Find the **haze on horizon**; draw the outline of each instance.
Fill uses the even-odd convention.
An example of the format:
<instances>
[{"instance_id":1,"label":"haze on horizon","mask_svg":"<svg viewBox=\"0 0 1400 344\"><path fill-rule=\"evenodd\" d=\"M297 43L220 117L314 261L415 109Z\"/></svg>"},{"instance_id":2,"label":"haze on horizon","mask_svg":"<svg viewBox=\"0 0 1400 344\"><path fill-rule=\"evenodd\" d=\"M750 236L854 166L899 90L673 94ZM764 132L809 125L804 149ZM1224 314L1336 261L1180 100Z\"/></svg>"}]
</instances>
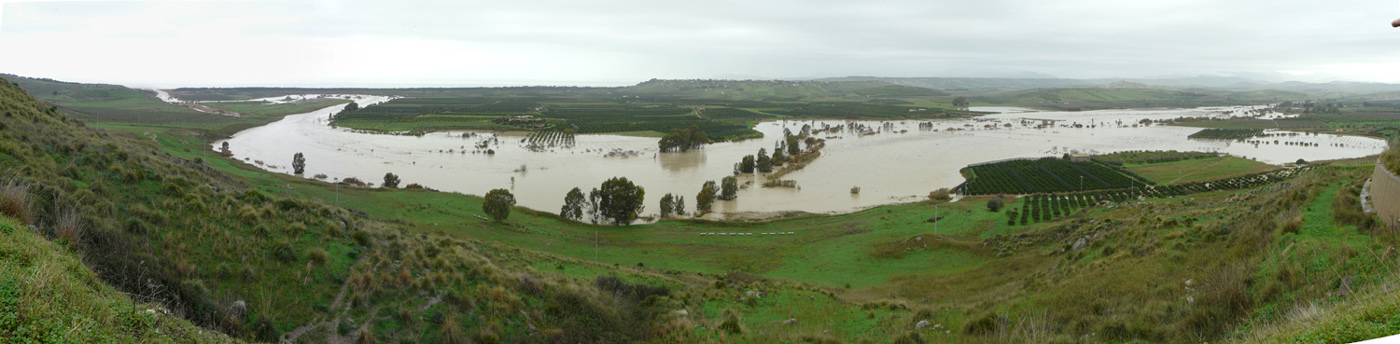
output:
<instances>
[{"instance_id":1,"label":"haze on horizon","mask_svg":"<svg viewBox=\"0 0 1400 344\"><path fill-rule=\"evenodd\" d=\"M113 83L145 87L214 86L374 86L627 85L652 78L810 78L839 76L1137 78L1199 76L1234 76L1265 81L1335 81L1400 82L1400 32L1388 25L1400 12L1395 1L1220 1L1194 0L1164 2L1096 0L1044 1L1019 0L961 1L721 1L685 2L622 0L597 4L572 1L93 1L85 2L0 0L0 63L0 72L70 81Z\"/></svg>"}]
</instances>

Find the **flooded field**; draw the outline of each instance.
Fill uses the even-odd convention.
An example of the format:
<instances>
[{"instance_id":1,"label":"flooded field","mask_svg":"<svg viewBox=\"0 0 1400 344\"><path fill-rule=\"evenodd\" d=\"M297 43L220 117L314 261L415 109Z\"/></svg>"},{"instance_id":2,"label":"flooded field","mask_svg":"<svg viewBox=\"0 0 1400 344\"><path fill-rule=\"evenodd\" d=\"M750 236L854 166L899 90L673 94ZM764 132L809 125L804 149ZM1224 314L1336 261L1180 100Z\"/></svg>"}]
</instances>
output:
<instances>
[{"instance_id":1,"label":"flooded field","mask_svg":"<svg viewBox=\"0 0 1400 344\"><path fill-rule=\"evenodd\" d=\"M399 175L404 185L415 183L438 190L481 195L494 188L510 188L521 206L556 213L566 193L577 186L586 192L612 176L626 177L646 188L646 214L656 214L657 200L668 192L686 197L687 211L694 211L694 197L703 183L730 175L741 158L765 148L771 153L785 128L797 133L804 125L819 129L841 126L842 130L823 130L813 136L828 140L820 158L806 168L783 178L797 181L798 188L760 188L762 176L742 175L739 183L755 182L740 191L737 201L716 201L715 210L733 215L795 211L818 213L847 212L882 204L917 201L934 189L961 184L959 169L973 163L1012 158L1054 156L1072 152L1101 153L1130 150L1188 150L1226 153L1272 164L1357 157L1380 153L1386 147L1383 140L1350 136L1318 135L1268 131L1261 145L1235 141L1187 139L1188 135L1200 129L1162 125L1153 122L1181 117L1235 117L1252 107L1225 107L1185 109L1113 110L1081 112L1034 112L1011 108L973 108L998 113L973 119L885 121L776 121L760 123L754 128L766 135L761 139L711 144L700 150L683 153L658 153L656 138L609 135L579 135L572 146L528 146L525 133L439 132L420 137L362 133L328 126L328 117L344 106L334 106L241 132L227 140L235 157L276 172L290 173L293 154L306 154L306 178L324 174L329 181L350 177L377 184L388 171ZM363 106L389 100L378 96L351 96ZM1287 145L1282 142L1317 143L1313 145ZM850 193L852 186L861 188L858 196ZM1258 118L1277 118L1272 113Z\"/></svg>"}]
</instances>

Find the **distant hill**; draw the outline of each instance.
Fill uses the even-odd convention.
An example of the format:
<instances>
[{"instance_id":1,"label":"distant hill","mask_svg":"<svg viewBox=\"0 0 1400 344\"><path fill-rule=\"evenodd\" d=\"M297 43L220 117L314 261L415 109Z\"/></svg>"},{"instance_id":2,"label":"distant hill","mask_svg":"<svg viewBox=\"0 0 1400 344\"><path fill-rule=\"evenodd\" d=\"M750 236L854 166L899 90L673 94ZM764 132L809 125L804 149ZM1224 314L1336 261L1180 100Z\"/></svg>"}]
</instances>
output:
<instances>
[{"instance_id":1,"label":"distant hill","mask_svg":"<svg viewBox=\"0 0 1400 344\"><path fill-rule=\"evenodd\" d=\"M1160 87L1233 91L1254 91L1273 90L1303 93L1316 98L1353 98L1375 93L1400 91L1400 84L1360 82L1345 82L1311 83L1295 81L1279 82L1269 82L1237 77L1205 76L1177 78L1078 79L1050 78L986 78L938 77L881 77L854 76L848 77L815 79L814 81L879 81L900 85L930 88L957 94L973 95L1042 88L1061 88L1109 85L1120 81Z\"/></svg>"},{"instance_id":2,"label":"distant hill","mask_svg":"<svg viewBox=\"0 0 1400 344\"><path fill-rule=\"evenodd\" d=\"M656 95L728 99L751 98L794 98L856 96L899 97L946 96L950 93L923 87L915 87L879 81L800 81L778 80L671 80L652 79L630 87L622 88L620 92L633 95Z\"/></svg>"},{"instance_id":3,"label":"distant hill","mask_svg":"<svg viewBox=\"0 0 1400 344\"><path fill-rule=\"evenodd\" d=\"M971 97L973 105L1012 105L1038 108L1074 111L1119 108L1183 107L1266 104L1289 100L1301 100L1310 98L1305 94L1285 91L1255 91L1243 92L1196 89L1187 90L1163 88L1150 88L1145 85L1126 82L1114 87L1047 88L1005 92Z\"/></svg>"}]
</instances>

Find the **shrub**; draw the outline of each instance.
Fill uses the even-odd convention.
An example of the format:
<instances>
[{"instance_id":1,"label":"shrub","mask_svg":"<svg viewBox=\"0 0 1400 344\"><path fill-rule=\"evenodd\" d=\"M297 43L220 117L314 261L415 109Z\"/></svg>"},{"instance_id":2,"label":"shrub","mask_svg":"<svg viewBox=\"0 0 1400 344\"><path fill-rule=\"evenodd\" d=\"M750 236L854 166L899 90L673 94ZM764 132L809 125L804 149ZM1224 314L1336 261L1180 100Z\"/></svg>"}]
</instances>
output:
<instances>
[{"instance_id":1,"label":"shrub","mask_svg":"<svg viewBox=\"0 0 1400 344\"><path fill-rule=\"evenodd\" d=\"M367 233L363 232L355 232L351 237L358 245L363 246L370 246L371 242L370 238Z\"/></svg>"},{"instance_id":2,"label":"shrub","mask_svg":"<svg viewBox=\"0 0 1400 344\"><path fill-rule=\"evenodd\" d=\"M965 333L972 335L984 335L991 334L997 331L999 327L999 324L995 313L989 313L967 324L966 324L964 329Z\"/></svg>"},{"instance_id":3,"label":"shrub","mask_svg":"<svg viewBox=\"0 0 1400 344\"><path fill-rule=\"evenodd\" d=\"M987 207L990 211L995 212L999 211L1004 205L1004 201L1000 198L996 198L991 200L987 202Z\"/></svg>"},{"instance_id":4,"label":"shrub","mask_svg":"<svg viewBox=\"0 0 1400 344\"><path fill-rule=\"evenodd\" d=\"M311 250L308 255L309 260L313 263L319 266L325 265L329 258L328 252L322 248L318 247Z\"/></svg>"},{"instance_id":5,"label":"shrub","mask_svg":"<svg viewBox=\"0 0 1400 344\"><path fill-rule=\"evenodd\" d=\"M294 262L298 259L296 251L291 245L291 244L285 241L281 241L274 245L272 249L272 254L275 259L281 262L286 263Z\"/></svg>"},{"instance_id":6,"label":"shrub","mask_svg":"<svg viewBox=\"0 0 1400 344\"><path fill-rule=\"evenodd\" d=\"M946 201L951 199L951 191L947 188L941 188L930 192L929 196L928 196L930 200L939 201Z\"/></svg>"},{"instance_id":7,"label":"shrub","mask_svg":"<svg viewBox=\"0 0 1400 344\"><path fill-rule=\"evenodd\" d=\"M718 326L718 329L733 334L741 334L743 331L740 318L737 312L731 309L727 309L724 313L725 320Z\"/></svg>"}]
</instances>

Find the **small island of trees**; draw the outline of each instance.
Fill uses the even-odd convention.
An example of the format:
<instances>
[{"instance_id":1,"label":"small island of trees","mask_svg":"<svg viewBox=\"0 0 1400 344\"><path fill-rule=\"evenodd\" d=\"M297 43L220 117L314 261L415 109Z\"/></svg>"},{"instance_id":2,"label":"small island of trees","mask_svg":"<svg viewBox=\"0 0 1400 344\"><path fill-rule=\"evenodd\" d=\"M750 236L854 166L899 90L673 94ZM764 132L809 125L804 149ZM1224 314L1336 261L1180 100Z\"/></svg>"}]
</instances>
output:
<instances>
[{"instance_id":1,"label":"small island of trees","mask_svg":"<svg viewBox=\"0 0 1400 344\"><path fill-rule=\"evenodd\" d=\"M661 152L684 152L693 149L699 148L706 144L711 143L708 135L697 126L691 126L690 128L684 129L674 129L659 140L658 144Z\"/></svg>"}]
</instances>

